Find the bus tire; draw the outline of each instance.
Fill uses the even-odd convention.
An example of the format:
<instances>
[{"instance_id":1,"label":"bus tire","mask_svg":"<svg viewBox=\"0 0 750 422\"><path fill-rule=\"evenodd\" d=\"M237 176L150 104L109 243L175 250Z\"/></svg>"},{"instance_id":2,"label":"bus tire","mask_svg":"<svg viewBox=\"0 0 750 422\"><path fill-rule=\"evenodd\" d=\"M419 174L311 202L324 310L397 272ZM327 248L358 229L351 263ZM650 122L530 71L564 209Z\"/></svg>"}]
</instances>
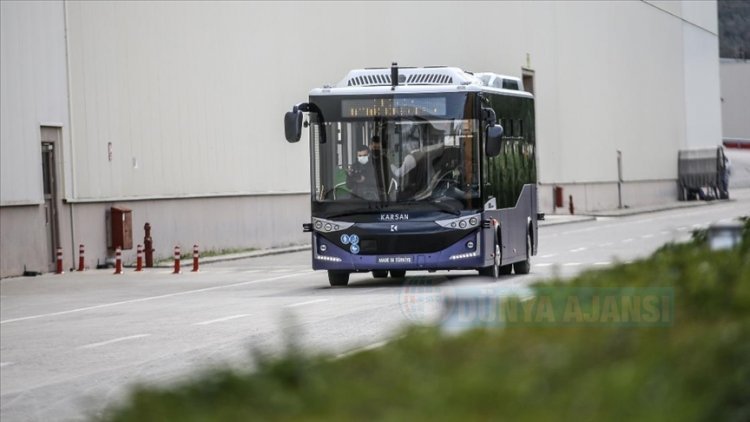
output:
<instances>
[{"instance_id":1,"label":"bus tire","mask_svg":"<svg viewBox=\"0 0 750 422\"><path fill-rule=\"evenodd\" d=\"M345 271L339 271L329 270L328 273L329 282L331 286L347 286L349 281L349 272Z\"/></svg>"},{"instance_id":2,"label":"bus tire","mask_svg":"<svg viewBox=\"0 0 750 422\"><path fill-rule=\"evenodd\" d=\"M406 270L390 270L390 274L391 278L404 278L406 273Z\"/></svg>"},{"instance_id":3,"label":"bus tire","mask_svg":"<svg viewBox=\"0 0 750 422\"><path fill-rule=\"evenodd\" d=\"M498 241L499 235L496 233L494 244L495 249L494 256L494 264L488 267L478 268L479 276L490 277L493 281L498 279L499 277L502 266L500 266L502 252Z\"/></svg>"},{"instance_id":4,"label":"bus tire","mask_svg":"<svg viewBox=\"0 0 750 422\"><path fill-rule=\"evenodd\" d=\"M388 277L388 270L373 270L372 273L374 278L384 278Z\"/></svg>"},{"instance_id":5,"label":"bus tire","mask_svg":"<svg viewBox=\"0 0 750 422\"><path fill-rule=\"evenodd\" d=\"M515 274L529 274L531 266L530 260L531 250L531 244L530 235L527 234L526 239L526 259L523 261L517 262L513 264L513 267Z\"/></svg>"}]
</instances>

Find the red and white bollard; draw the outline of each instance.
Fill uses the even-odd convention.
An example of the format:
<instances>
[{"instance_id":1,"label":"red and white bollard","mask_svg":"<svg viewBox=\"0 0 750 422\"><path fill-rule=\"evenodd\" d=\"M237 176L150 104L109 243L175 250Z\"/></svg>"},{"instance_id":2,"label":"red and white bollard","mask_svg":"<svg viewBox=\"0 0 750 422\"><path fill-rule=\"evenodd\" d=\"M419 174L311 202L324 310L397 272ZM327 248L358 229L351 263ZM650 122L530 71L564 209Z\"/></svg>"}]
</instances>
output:
<instances>
[{"instance_id":1,"label":"red and white bollard","mask_svg":"<svg viewBox=\"0 0 750 422\"><path fill-rule=\"evenodd\" d=\"M199 270L199 249L198 245L194 245L193 250L193 267L191 272L198 272Z\"/></svg>"},{"instance_id":2,"label":"red and white bollard","mask_svg":"<svg viewBox=\"0 0 750 422\"><path fill-rule=\"evenodd\" d=\"M179 246L175 246L174 251L174 269L173 274L180 274L180 248Z\"/></svg>"},{"instance_id":3,"label":"red and white bollard","mask_svg":"<svg viewBox=\"0 0 750 422\"><path fill-rule=\"evenodd\" d=\"M121 250L120 246L116 248L115 257L115 270L114 274L116 275L123 274L122 263Z\"/></svg>"},{"instance_id":4,"label":"red and white bollard","mask_svg":"<svg viewBox=\"0 0 750 422\"><path fill-rule=\"evenodd\" d=\"M58 247L56 253L56 269L55 274L62 274L64 273L63 268L63 251L61 247Z\"/></svg>"},{"instance_id":5,"label":"red and white bollard","mask_svg":"<svg viewBox=\"0 0 750 422\"><path fill-rule=\"evenodd\" d=\"M84 254L85 248L83 244L82 244L80 245L79 246L79 258L78 269L77 271L81 272L85 270L85 263Z\"/></svg>"},{"instance_id":6,"label":"red and white bollard","mask_svg":"<svg viewBox=\"0 0 750 422\"><path fill-rule=\"evenodd\" d=\"M137 254L136 267L135 271L137 272L141 272L142 271L143 263L143 248L141 244L137 245Z\"/></svg>"}]
</instances>

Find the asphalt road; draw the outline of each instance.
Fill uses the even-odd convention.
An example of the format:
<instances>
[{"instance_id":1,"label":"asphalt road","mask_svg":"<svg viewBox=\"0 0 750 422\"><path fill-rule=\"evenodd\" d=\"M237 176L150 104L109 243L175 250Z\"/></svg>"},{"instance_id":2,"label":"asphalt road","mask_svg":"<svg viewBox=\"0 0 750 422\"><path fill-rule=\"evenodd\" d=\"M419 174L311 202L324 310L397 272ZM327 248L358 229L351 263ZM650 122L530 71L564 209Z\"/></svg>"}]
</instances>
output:
<instances>
[{"instance_id":1,"label":"asphalt road","mask_svg":"<svg viewBox=\"0 0 750 422\"><path fill-rule=\"evenodd\" d=\"M338 355L360 348L376 347L394 336L407 324L436 322L440 304L428 303L416 312L406 302L420 294L430 295L436 289L490 283L472 272L408 273L406 280L374 279L368 274L353 274L348 288L330 288L325 273L311 271L309 251L202 266L202 272L173 275L166 269L155 269L138 275L130 269L118 277L103 269L83 273L0 280L0 418L4 421L82 419L121 399L129 386L136 382L164 384L191 376L215 364L252 368L254 349L275 355L288 346ZM540 228L539 255L533 259L532 273L525 276L506 276L497 282L509 286L525 286L549 275L571 276L581 271L645 257L666 242L687 240L692 229L750 213L750 191L734 193L735 200L690 208ZM414 292L413 285L428 286L434 290Z\"/></svg>"}]
</instances>

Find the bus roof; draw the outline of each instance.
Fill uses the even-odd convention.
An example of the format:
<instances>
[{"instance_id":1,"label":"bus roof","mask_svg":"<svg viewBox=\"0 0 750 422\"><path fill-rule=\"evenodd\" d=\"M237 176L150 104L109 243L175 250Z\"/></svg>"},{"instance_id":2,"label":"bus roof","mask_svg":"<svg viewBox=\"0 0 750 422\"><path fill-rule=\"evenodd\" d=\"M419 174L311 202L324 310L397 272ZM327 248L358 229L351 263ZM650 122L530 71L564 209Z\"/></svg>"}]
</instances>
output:
<instances>
[{"instance_id":1,"label":"bus roof","mask_svg":"<svg viewBox=\"0 0 750 422\"><path fill-rule=\"evenodd\" d=\"M471 73L456 67L433 66L435 67L411 67L399 68L399 84L394 91L391 86L391 68L369 68L352 70L337 85L314 89L310 92L310 96L325 95L378 95L398 93L414 94L419 93L439 93L461 91L486 92L507 95L533 98L533 94L523 91L523 85L520 78L492 73Z\"/></svg>"}]
</instances>

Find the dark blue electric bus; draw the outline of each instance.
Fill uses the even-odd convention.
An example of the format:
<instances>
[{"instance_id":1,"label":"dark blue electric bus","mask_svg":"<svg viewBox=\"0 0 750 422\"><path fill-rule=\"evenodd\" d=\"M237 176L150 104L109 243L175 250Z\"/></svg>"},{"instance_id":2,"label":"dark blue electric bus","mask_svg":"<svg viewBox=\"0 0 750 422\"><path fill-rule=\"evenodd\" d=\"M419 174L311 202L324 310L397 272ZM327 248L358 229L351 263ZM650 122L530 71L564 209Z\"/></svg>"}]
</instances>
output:
<instances>
[{"instance_id":1,"label":"dark blue electric bus","mask_svg":"<svg viewBox=\"0 0 750 422\"><path fill-rule=\"evenodd\" d=\"M308 102L299 104L285 115L285 132L288 142L299 142L303 126L309 129L311 166L312 220L303 228L312 233L312 265L315 270L327 270L330 284L336 286L347 285L352 272L372 272L375 277L403 277L408 270L477 270L480 274L494 278L508 273L527 274L530 269L530 258L537 250L537 208L534 110L533 95L522 90L520 79L494 74L474 74L450 67L399 68L395 65L390 68L353 70L338 85L311 90Z\"/></svg>"}]
</instances>

